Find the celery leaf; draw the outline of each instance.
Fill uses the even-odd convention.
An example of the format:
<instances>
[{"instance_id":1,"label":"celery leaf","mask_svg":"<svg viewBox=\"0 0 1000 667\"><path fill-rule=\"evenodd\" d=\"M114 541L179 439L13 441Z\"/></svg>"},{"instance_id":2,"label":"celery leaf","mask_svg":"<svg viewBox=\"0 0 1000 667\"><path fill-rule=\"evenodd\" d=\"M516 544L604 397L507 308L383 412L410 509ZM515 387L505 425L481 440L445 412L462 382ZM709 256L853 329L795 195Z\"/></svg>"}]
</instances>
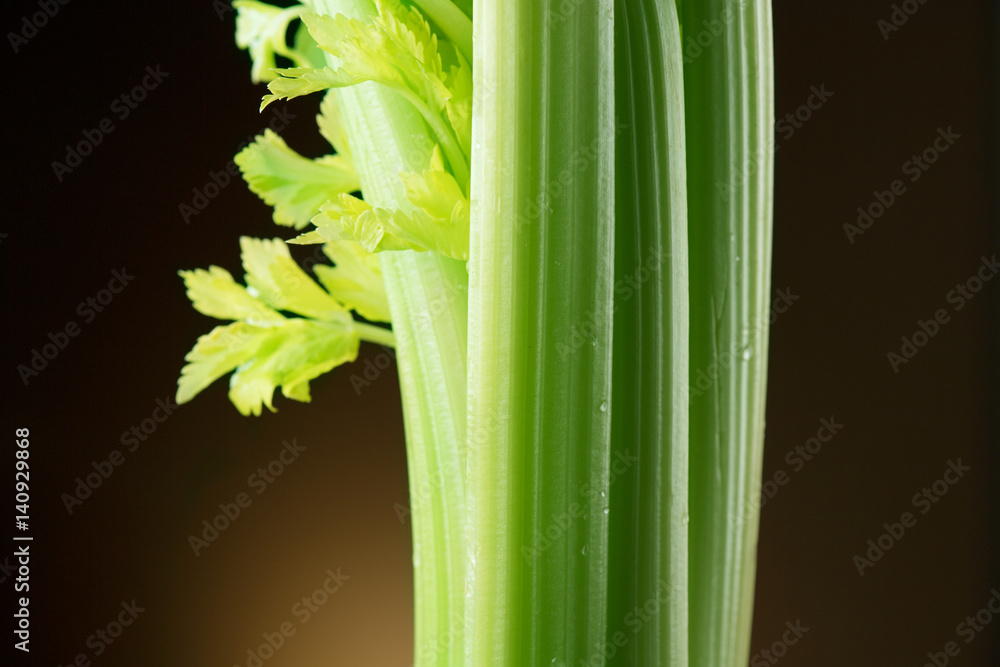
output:
<instances>
[{"instance_id":1,"label":"celery leaf","mask_svg":"<svg viewBox=\"0 0 1000 667\"><path fill-rule=\"evenodd\" d=\"M177 403L186 403L221 376L232 371L229 398L243 415L260 415L265 404L273 412L273 391L280 387L286 397L300 401L310 401L308 381L356 357L362 338L385 343L392 335L376 326L354 321L347 309L353 309L370 320L389 322L388 306L378 259L366 253L354 243L333 244L323 249L338 266L316 266L317 275L329 293L312 280L292 259L286 245L279 239L268 240L243 237L240 244L248 288L238 285L227 271L214 265L207 270L180 271L195 308L206 315L237 321L223 325L200 337L187 357L178 382ZM305 317L285 317L280 311L299 313Z\"/></svg>"},{"instance_id":2,"label":"celery leaf","mask_svg":"<svg viewBox=\"0 0 1000 667\"><path fill-rule=\"evenodd\" d=\"M235 282L229 272L219 266L212 266L207 270L180 271L187 290L187 294L196 310L206 315L220 319L245 320L253 322L270 322L284 319L280 314L250 295L244 287Z\"/></svg>"},{"instance_id":3,"label":"celery leaf","mask_svg":"<svg viewBox=\"0 0 1000 667\"><path fill-rule=\"evenodd\" d=\"M341 158L353 167L353 162L347 137L347 132L342 119L339 105L333 91L329 91L324 97L320 107L320 112L317 116L317 123L320 133L330 144Z\"/></svg>"},{"instance_id":4,"label":"celery leaf","mask_svg":"<svg viewBox=\"0 0 1000 667\"><path fill-rule=\"evenodd\" d=\"M390 322L389 307L384 287L379 258L366 250L355 241L331 241L324 246L324 251L336 266L318 265L314 268L316 276L330 294L347 307L352 309L370 321Z\"/></svg>"},{"instance_id":5,"label":"celery leaf","mask_svg":"<svg viewBox=\"0 0 1000 667\"><path fill-rule=\"evenodd\" d=\"M274 206L273 219L277 224L302 229L319 210L323 203L341 193L360 190L360 184L352 163L339 155L330 155L315 159L305 158L288 147L284 140L269 128L253 142L236 155L235 160L251 190L269 205Z\"/></svg>"},{"instance_id":6,"label":"celery leaf","mask_svg":"<svg viewBox=\"0 0 1000 667\"><path fill-rule=\"evenodd\" d=\"M287 320L283 326L265 330L252 358L240 365L231 378L229 396L232 402L243 415L261 415L263 405L275 412L272 401L274 391L279 385L287 398L307 403L311 399L308 382L342 364L356 360L360 343L359 335L351 328L307 319L296 318Z\"/></svg>"},{"instance_id":7,"label":"celery leaf","mask_svg":"<svg viewBox=\"0 0 1000 667\"><path fill-rule=\"evenodd\" d=\"M273 70L278 76L268 83L268 88L271 94L263 97L260 109L262 110L275 101L282 99L289 99L336 87L343 87L353 85L362 81L347 74L341 70L328 67L318 68L298 67Z\"/></svg>"},{"instance_id":8,"label":"celery leaf","mask_svg":"<svg viewBox=\"0 0 1000 667\"><path fill-rule=\"evenodd\" d=\"M300 5L287 8L277 7L253 0L234 0L233 7L237 10L235 39L239 48L248 50L252 59L251 78L254 83L265 82L275 79L273 70L276 66L275 56L279 55L287 58L299 65L305 65L310 62L303 49L305 45L297 43L295 48L289 48L286 41L286 33L290 23L299 17L304 7Z\"/></svg>"},{"instance_id":9,"label":"celery leaf","mask_svg":"<svg viewBox=\"0 0 1000 667\"><path fill-rule=\"evenodd\" d=\"M293 312L304 316L322 320L343 322L349 319L349 315L344 307L315 283L293 260L285 243L279 239L270 240L241 237L240 242L248 292L276 310Z\"/></svg>"}]
</instances>

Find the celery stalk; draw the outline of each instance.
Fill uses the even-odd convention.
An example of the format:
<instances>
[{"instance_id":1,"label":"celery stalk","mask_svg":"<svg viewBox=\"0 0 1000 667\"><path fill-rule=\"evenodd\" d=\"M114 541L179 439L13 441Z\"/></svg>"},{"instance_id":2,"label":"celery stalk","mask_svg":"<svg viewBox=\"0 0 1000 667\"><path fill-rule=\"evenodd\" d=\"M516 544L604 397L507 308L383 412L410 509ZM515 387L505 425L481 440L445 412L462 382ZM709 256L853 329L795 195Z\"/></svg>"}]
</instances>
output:
<instances>
[{"instance_id":1,"label":"celery stalk","mask_svg":"<svg viewBox=\"0 0 1000 667\"><path fill-rule=\"evenodd\" d=\"M475 99L473 117L472 225L470 250L469 405L469 568L466 649L466 665L576 665L604 642L606 624L608 475L610 426L614 224L614 48L611 0L589 0L572 6L552 0L478 1L474 3Z\"/></svg>"},{"instance_id":2,"label":"celery stalk","mask_svg":"<svg viewBox=\"0 0 1000 667\"><path fill-rule=\"evenodd\" d=\"M415 611L415 665L462 665L465 544L464 446L466 413L467 275L464 263L436 253L394 252L380 255L392 317L405 424L408 469L411 491ZM424 121L409 102L395 92L370 83L336 90L365 199L375 205L409 210L398 172L425 168L432 146ZM365 20L375 11L368 0L314 0L315 10Z\"/></svg>"},{"instance_id":3,"label":"celery stalk","mask_svg":"<svg viewBox=\"0 0 1000 667\"><path fill-rule=\"evenodd\" d=\"M472 57L472 38L471 19L451 0L414 0L415 4L420 8L427 17L440 27L443 32L457 47L465 58L471 61Z\"/></svg>"},{"instance_id":4,"label":"celery stalk","mask_svg":"<svg viewBox=\"0 0 1000 667\"><path fill-rule=\"evenodd\" d=\"M310 401L309 381L356 357L361 340L396 343L410 476L415 588L415 664L421 667L570 665L742 667L748 659L757 527L742 511L759 487L766 375L773 140L771 10L764 0L307 0L313 11L237 1L237 44L251 54L253 79L269 83L261 105L327 90L316 122L335 153L313 158L300 155L273 132L265 132L235 158L250 188L273 209L274 222L304 231L287 243L320 245L335 265L316 266L312 279L297 266L282 239L240 239L246 286L219 267L180 272L195 309L227 323L198 338L177 383L181 403L231 371L230 399L243 414L260 415L278 389L290 400ZM701 50L682 59L682 29L686 41ZM288 44L289 24L300 15L303 24ZM277 55L300 66L273 69Z\"/></svg>"},{"instance_id":5,"label":"celery stalk","mask_svg":"<svg viewBox=\"0 0 1000 667\"><path fill-rule=\"evenodd\" d=\"M610 494L609 620L607 646L615 646L615 633L624 633L631 640L616 649L607 665L688 666L687 530L688 496L688 408L684 392L688 371L688 301L685 148L681 46L677 12L673 0L615 0L616 112L624 131L616 138L616 194L614 351L612 417L612 457L618 463L638 459L615 478ZM654 609L651 620L635 633L635 608Z\"/></svg>"},{"instance_id":6,"label":"celery stalk","mask_svg":"<svg viewBox=\"0 0 1000 667\"><path fill-rule=\"evenodd\" d=\"M702 30L713 38L700 55L689 57L684 70L687 146L691 288L691 389L690 532L691 664L701 667L742 667L748 661L758 529L757 517L741 522L740 511L759 491L764 421L771 246L773 134L771 4L763 0L735 3L728 0L683 1L680 19L687 39L695 39Z\"/></svg>"}]
</instances>

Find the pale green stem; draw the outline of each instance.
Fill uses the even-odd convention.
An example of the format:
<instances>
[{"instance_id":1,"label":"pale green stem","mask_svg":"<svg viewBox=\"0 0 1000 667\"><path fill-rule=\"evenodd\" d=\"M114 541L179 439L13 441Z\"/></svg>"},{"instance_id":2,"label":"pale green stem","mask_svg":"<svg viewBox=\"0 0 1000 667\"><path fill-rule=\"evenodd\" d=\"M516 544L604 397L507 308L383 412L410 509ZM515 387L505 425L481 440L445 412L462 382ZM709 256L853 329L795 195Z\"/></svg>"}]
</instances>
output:
<instances>
[{"instance_id":1,"label":"pale green stem","mask_svg":"<svg viewBox=\"0 0 1000 667\"><path fill-rule=\"evenodd\" d=\"M700 54L689 53L684 72L687 136L691 286L691 577L691 664L700 667L745 667L748 660L756 562L758 516L745 517L745 508L756 502L760 487L766 383L770 280L774 136L773 131L773 67L770 1L753 0L737 3L727 0L683 1L681 19L689 45L702 33L713 37Z\"/></svg>"},{"instance_id":2,"label":"pale green stem","mask_svg":"<svg viewBox=\"0 0 1000 667\"><path fill-rule=\"evenodd\" d=\"M553 0L477 0L474 4L474 76L472 212L470 259L469 436L469 574L467 612L466 665L497 667L576 666L600 649L606 631L607 513L609 475L614 227L614 46L611 0L564 3ZM553 24L550 14L571 4L566 23Z\"/></svg>"},{"instance_id":3,"label":"pale green stem","mask_svg":"<svg viewBox=\"0 0 1000 667\"><path fill-rule=\"evenodd\" d=\"M392 318L403 405L410 489L413 547L415 614L415 664L419 667L458 667L462 662L465 568L465 423L467 320L467 275L464 263L430 252L400 251L379 254ZM364 198L373 206L411 210L398 172L426 170L433 144L428 127L413 105L396 92L369 82L336 91ZM317 11L364 20L375 12L368 0L312 0Z\"/></svg>"},{"instance_id":4,"label":"pale green stem","mask_svg":"<svg viewBox=\"0 0 1000 667\"><path fill-rule=\"evenodd\" d=\"M355 321L353 326L362 340L387 347L395 347L395 336L391 330L378 326Z\"/></svg>"},{"instance_id":5,"label":"pale green stem","mask_svg":"<svg viewBox=\"0 0 1000 667\"><path fill-rule=\"evenodd\" d=\"M688 555L688 408L686 394L689 349L687 219L683 86L680 33L674 0L615 0L616 59L616 111L622 131L616 140L615 298L612 421L612 458L616 475L611 489L607 642L617 648L608 667L688 667L688 563L699 555ZM644 614L642 625L637 626L636 608Z\"/></svg>"},{"instance_id":6,"label":"pale green stem","mask_svg":"<svg viewBox=\"0 0 1000 667\"><path fill-rule=\"evenodd\" d=\"M447 37L459 50L467 61L471 63L473 57L472 36L472 21L459 7L450 0L414 0L414 4L443 31Z\"/></svg>"},{"instance_id":7,"label":"pale green stem","mask_svg":"<svg viewBox=\"0 0 1000 667\"><path fill-rule=\"evenodd\" d=\"M440 115L436 113L418 96L407 89L399 88L398 92L411 102L415 108L419 111L440 143L457 182L462 185L464 191L468 193L469 173L469 168L463 153L453 132L443 121Z\"/></svg>"}]
</instances>

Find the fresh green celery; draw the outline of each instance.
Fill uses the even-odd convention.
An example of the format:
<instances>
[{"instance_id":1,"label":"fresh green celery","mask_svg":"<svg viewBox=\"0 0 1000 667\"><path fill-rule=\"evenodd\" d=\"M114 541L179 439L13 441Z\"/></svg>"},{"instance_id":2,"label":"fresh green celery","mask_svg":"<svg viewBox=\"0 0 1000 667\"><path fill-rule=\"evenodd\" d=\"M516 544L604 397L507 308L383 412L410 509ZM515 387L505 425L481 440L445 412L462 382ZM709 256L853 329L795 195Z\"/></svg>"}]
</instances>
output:
<instances>
[{"instance_id":1,"label":"fresh green celery","mask_svg":"<svg viewBox=\"0 0 1000 667\"><path fill-rule=\"evenodd\" d=\"M691 363L690 553L691 664L700 667L743 667L748 661L758 529L757 516L742 521L742 511L759 491L764 422L771 245L773 134L771 3L761 0L738 3L727 0L683 1L680 19L687 39L696 39L703 29L712 39L699 55L689 57L684 69L689 208Z\"/></svg>"},{"instance_id":2,"label":"fresh green celery","mask_svg":"<svg viewBox=\"0 0 1000 667\"><path fill-rule=\"evenodd\" d=\"M688 536L688 408L684 393L688 372L687 204L681 44L677 13L673 0L615 0L616 112L622 131L616 139L616 193L614 343L612 417L612 457L618 467L610 493L608 608L608 665L625 667L663 665L688 667ZM654 611L637 631L636 608ZM635 460L626 468L621 462Z\"/></svg>"},{"instance_id":3,"label":"fresh green celery","mask_svg":"<svg viewBox=\"0 0 1000 667\"><path fill-rule=\"evenodd\" d=\"M434 22L455 45L466 59L472 61L472 29L471 18L464 13L452 0L414 0L415 4L421 9L427 18Z\"/></svg>"},{"instance_id":4,"label":"fresh green celery","mask_svg":"<svg viewBox=\"0 0 1000 667\"><path fill-rule=\"evenodd\" d=\"M434 253L397 252L380 254L393 325L405 423L408 469L411 491L415 611L415 663L416 667L462 665L465 582L465 520L464 465L468 275L463 262ZM336 90L365 199L377 206L409 209L398 172L426 168L432 145L423 119L403 97L372 82ZM375 12L371 3L363 0L314 0L313 10L331 15L339 14L363 20Z\"/></svg>"},{"instance_id":5,"label":"fresh green celery","mask_svg":"<svg viewBox=\"0 0 1000 667\"><path fill-rule=\"evenodd\" d=\"M470 252L469 437L469 570L465 664L498 666L577 665L604 644L606 625L607 555L614 236L614 55L613 10L611 0L588 0L570 8L553 0L478 1L474 3L475 95L473 130L472 221Z\"/></svg>"},{"instance_id":6,"label":"fresh green celery","mask_svg":"<svg viewBox=\"0 0 1000 667\"><path fill-rule=\"evenodd\" d=\"M326 90L316 122L333 151L316 159L299 155L276 133L267 130L235 158L250 189L273 208L274 223L299 231L289 244L320 244L333 265L317 264L311 277L295 263L283 239L240 239L246 286L220 267L180 272L196 310L228 322L198 339L178 382L178 403L188 400L231 371L229 398L244 415L274 410L273 395L309 402L309 381L356 357L362 340L396 346L411 493L417 667L743 667L748 659L758 521L743 517L759 486L766 377L773 139L770 5L762 0L317 0L286 9L251 0L237 0L236 40L252 56L251 78L269 85L262 105ZM682 60L682 37L702 49ZM302 23L289 43L288 26L300 16ZM274 69L277 56L297 67Z\"/></svg>"}]
</instances>

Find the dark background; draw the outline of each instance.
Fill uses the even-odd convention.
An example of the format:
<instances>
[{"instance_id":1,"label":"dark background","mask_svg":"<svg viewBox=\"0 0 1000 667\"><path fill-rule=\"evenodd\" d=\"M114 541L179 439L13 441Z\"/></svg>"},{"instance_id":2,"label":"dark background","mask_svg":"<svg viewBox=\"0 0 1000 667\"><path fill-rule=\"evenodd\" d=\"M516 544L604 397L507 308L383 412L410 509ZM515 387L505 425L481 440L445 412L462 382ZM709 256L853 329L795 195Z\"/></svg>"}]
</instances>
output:
<instances>
[{"instance_id":1,"label":"dark background","mask_svg":"<svg viewBox=\"0 0 1000 667\"><path fill-rule=\"evenodd\" d=\"M16 52L5 38L4 221L0 229L4 460L0 568L12 562L10 499L15 427L31 430L31 656L14 664L67 665L83 652L97 665L244 665L250 648L290 619L295 602L322 585L328 568L351 577L265 665L409 665L411 660L411 585L406 477L402 423L394 367L356 394L350 379L382 351L366 345L359 360L312 383L312 405L277 398L278 413L245 419L228 403L223 380L171 415L70 515L61 498L114 450L125 450L119 439L173 395L185 352L215 323L191 309L176 271L218 264L239 275L238 235L289 237L239 179L233 181L186 223L178 209L225 167L240 143L263 129L279 111L292 115L281 135L308 156L325 151L313 119L318 99L305 98L257 115L262 89L249 82L249 58L233 46L233 11L208 1L198 3L69 2ZM950 665L1000 665L1000 617L966 643L955 626L984 607L1000 580L997 564L997 286L991 282L959 312L946 295L997 251L996 179L996 17L989 2L929 0L886 40L877 25L894 11L890 2L775 2L777 115L793 114L817 86L834 94L791 135L778 133L773 284L799 298L772 325L764 478L782 469L790 476L762 510L753 655L780 641L787 621L810 629L779 661L784 665L920 665L951 640L961 649ZM307 448L211 545L195 557L187 539L247 487L247 477L293 439ZM71 320L82 330L25 386L16 369ZM941 307L951 318L896 374L886 358ZM115 129L60 182L50 164L108 117ZM861 577L853 560L908 510L917 522ZM852 245L843 229L898 178L907 189ZM972 468L924 515L911 500L957 460ZM914 183L902 166L949 127L961 137ZM132 600L145 611L99 656L86 642ZM76 309L123 268L135 279L89 322ZM815 435L824 417L844 428L797 472L784 457ZM110 106L142 81L147 65L170 74L123 120ZM40 11L35 1L4 4L3 33L22 30L22 17ZM0 570L4 603L11 605L13 576ZM5 612L2 634L7 651L11 620Z\"/></svg>"}]
</instances>

